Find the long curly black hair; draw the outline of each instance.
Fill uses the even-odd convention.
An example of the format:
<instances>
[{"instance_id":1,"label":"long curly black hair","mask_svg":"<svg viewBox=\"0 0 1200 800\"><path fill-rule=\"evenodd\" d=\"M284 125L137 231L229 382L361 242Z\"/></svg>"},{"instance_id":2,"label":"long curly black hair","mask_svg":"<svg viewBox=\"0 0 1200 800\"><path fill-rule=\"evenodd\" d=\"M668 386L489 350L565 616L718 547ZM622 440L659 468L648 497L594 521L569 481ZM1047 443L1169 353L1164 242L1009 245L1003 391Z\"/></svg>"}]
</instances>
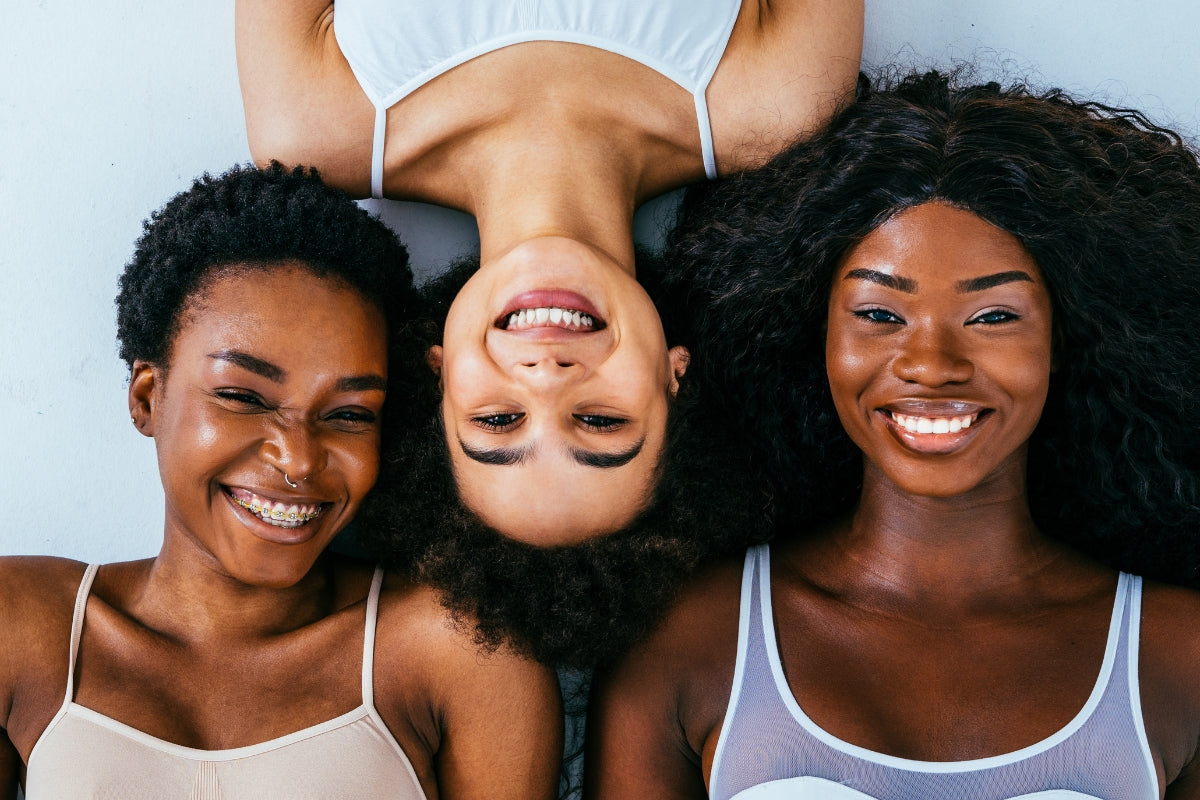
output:
<instances>
[{"instance_id":1,"label":"long curly black hair","mask_svg":"<svg viewBox=\"0 0 1200 800\"><path fill-rule=\"evenodd\" d=\"M1178 134L1152 124L1140 113L1073 99L1057 89L1040 94L1021 85L956 85L953 77L933 71L879 83L860 78L858 96L819 136L793 146L759 170L690 192L670 242L666 289L684 298L694 341L692 367L713 406L740 427L755 474L771 487L773 520L780 531L807 528L849 509L861 486L861 456L840 427L825 375L823 331L832 276L847 251L896 213L932 200L970 211L1016 237L1038 263L1051 292L1055 322L1055 370L1041 421L1030 440L1028 477L1031 508L1041 529L1114 566L1176 583L1200 586L1200 512L1197 495L1200 439L1200 170L1196 153Z\"/></svg>"},{"instance_id":2,"label":"long curly black hair","mask_svg":"<svg viewBox=\"0 0 1200 800\"><path fill-rule=\"evenodd\" d=\"M459 501L440 415L441 398L436 377L427 367L405 422L385 429L380 479L361 510L355 534L361 547L385 564L438 587L445 604L473 627L478 643L491 647L507 644L546 663L586 667L616 655L652 626L678 586L705 557L737 550L764 537L765 502L747 470L739 469L740 447L728 426L711 418L696 400L686 375L669 413L667 433L657 484L648 507L626 529L568 547L544 548L513 541L489 528ZM439 343L450 302L478 265L466 261L421 288L427 303L418 335L425 347ZM638 277L660 309L669 342L674 343L676 313L656 289L654 261L644 252L638 259Z\"/></svg>"},{"instance_id":3,"label":"long curly black hair","mask_svg":"<svg viewBox=\"0 0 1200 800\"><path fill-rule=\"evenodd\" d=\"M387 320L394 340L417 312L419 298L413 283L406 250L390 229L358 207L346 193L324 185L315 169L286 168L275 162L262 171L252 166L237 166L219 176L202 175L190 189L175 196L146 221L132 257L120 279L117 304L120 356L130 365L141 359L168 368L171 347L184 311L207 280L236 271L267 269L287 261L301 264L316 275L338 279L378 306Z\"/></svg>"}]
</instances>

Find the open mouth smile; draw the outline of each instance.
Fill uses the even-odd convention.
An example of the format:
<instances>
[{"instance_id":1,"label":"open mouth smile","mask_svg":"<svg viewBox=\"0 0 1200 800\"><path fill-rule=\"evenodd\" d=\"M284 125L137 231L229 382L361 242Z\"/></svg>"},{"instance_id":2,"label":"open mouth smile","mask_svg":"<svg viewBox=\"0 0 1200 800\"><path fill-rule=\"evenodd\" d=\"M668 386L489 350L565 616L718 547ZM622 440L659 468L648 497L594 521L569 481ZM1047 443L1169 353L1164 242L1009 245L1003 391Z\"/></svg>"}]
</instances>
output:
<instances>
[{"instance_id":1,"label":"open mouth smile","mask_svg":"<svg viewBox=\"0 0 1200 800\"><path fill-rule=\"evenodd\" d=\"M592 315L579 310L554 306L538 306L540 307L525 308L510 312L497 321L497 326L503 330L518 331L546 327L553 327L576 332L586 332L600 330L604 325Z\"/></svg>"},{"instance_id":2,"label":"open mouth smile","mask_svg":"<svg viewBox=\"0 0 1200 800\"><path fill-rule=\"evenodd\" d=\"M935 434L957 433L969 427L979 416L979 412L953 416L927 416L907 415L894 412L887 412L895 423L909 433L918 434Z\"/></svg>"},{"instance_id":3,"label":"open mouth smile","mask_svg":"<svg viewBox=\"0 0 1200 800\"><path fill-rule=\"evenodd\" d=\"M263 521L274 526L284 528L298 528L319 517L325 504L298 504L272 500L242 489L229 487L227 492L236 504L249 511Z\"/></svg>"}]
</instances>

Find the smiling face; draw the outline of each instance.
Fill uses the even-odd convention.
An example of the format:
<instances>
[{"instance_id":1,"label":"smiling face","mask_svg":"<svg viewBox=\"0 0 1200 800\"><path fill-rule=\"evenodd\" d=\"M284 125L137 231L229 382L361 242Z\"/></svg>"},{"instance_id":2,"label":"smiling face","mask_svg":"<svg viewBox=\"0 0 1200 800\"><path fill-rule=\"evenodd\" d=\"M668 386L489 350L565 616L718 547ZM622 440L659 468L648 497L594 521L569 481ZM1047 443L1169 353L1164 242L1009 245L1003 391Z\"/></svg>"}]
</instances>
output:
<instances>
[{"instance_id":1,"label":"smiling face","mask_svg":"<svg viewBox=\"0 0 1200 800\"><path fill-rule=\"evenodd\" d=\"M166 504L164 552L179 547L197 550L218 571L250 585L287 586L301 580L336 533L348 523L376 478L387 363L385 322L379 310L355 291L296 266L218 272L190 298L182 313L167 367L135 361L130 386L130 409L141 431L155 439Z\"/></svg>"},{"instance_id":2,"label":"smiling face","mask_svg":"<svg viewBox=\"0 0 1200 800\"><path fill-rule=\"evenodd\" d=\"M1025 446L1040 417L1049 384L1052 334L1051 299L1036 263L1016 238L969 212L932 202L899 213L852 248L833 278L825 349L831 393L841 422L868 462L902 490L918 496L953 497L969 492L999 473L1017 469L1023 486Z\"/></svg>"},{"instance_id":3,"label":"smiling face","mask_svg":"<svg viewBox=\"0 0 1200 800\"><path fill-rule=\"evenodd\" d=\"M539 545L564 545L619 529L631 521L648 503L664 441L669 399L688 362L683 348L668 349L656 308L637 280L612 259L573 240L546 237L526 242L478 271L464 287L448 311L442 346L431 354L443 391L442 411L454 475L462 501L487 524L511 538Z\"/></svg>"}]
</instances>

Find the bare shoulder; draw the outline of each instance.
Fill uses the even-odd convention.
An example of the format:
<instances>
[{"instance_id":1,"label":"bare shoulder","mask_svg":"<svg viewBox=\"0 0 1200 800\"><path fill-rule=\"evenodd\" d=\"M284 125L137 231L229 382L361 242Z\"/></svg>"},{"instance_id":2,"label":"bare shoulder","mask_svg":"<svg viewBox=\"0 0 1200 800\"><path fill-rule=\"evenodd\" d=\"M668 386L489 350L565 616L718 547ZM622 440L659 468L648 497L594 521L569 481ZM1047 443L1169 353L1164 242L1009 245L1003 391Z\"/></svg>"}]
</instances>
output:
<instances>
[{"instance_id":1,"label":"bare shoulder","mask_svg":"<svg viewBox=\"0 0 1200 800\"><path fill-rule=\"evenodd\" d=\"M60 702L65 683L69 656L70 630L74 600L86 566L78 562L52 557L1 557L0 562L0 629L4 632L0 655L0 725L19 749L32 743L29 734L43 718L54 702Z\"/></svg>"},{"instance_id":2,"label":"bare shoulder","mask_svg":"<svg viewBox=\"0 0 1200 800\"><path fill-rule=\"evenodd\" d=\"M74 560L50 557L12 556L0 558L0 628L5 629L7 639L14 636L34 637L53 628L53 622L65 617L69 624L76 594L86 566Z\"/></svg>"},{"instance_id":3,"label":"bare shoulder","mask_svg":"<svg viewBox=\"0 0 1200 800\"><path fill-rule=\"evenodd\" d=\"M759 165L798 139L817 131L838 109L852 98L861 60L864 18L864 0L744 0L740 15L720 65L707 91L719 169L725 174Z\"/></svg>"},{"instance_id":4,"label":"bare shoulder","mask_svg":"<svg viewBox=\"0 0 1200 800\"><path fill-rule=\"evenodd\" d=\"M1167 782L1190 779L1200 791L1200 676L1195 665L1200 664L1200 592L1184 588L1148 582L1144 587L1140 632L1138 672L1144 718L1151 747L1161 761Z\"/></svg>"}]
</instances>

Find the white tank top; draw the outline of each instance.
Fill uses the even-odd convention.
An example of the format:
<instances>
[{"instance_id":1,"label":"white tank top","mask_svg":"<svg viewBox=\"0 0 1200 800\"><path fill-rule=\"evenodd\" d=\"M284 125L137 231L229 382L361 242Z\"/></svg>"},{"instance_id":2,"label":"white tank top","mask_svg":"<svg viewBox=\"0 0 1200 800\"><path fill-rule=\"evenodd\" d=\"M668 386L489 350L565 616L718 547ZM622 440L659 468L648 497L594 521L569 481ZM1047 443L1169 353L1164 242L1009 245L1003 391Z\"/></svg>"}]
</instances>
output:
<instances>
[{"instance_id":1,"label":"white tank top","mask_svg":"<svg viewBox=\"0 0 1200 800\"><path fill-rule=\"evenodd\" d=\"M471 59L507 46L534 41L556 41L587 45L625 56L658 72L690 92L694 100L706 173L711 179L717 176L705 91L721 59L740 10L741 0L517 0L336 0L334 12L335 37L356 78L376 110L372 164L372 196L382 197L384 147L387 109L435 77Z\"/></svg>"},{"instance_id":2,"label":"white tank top","mask_svg":"<svg viewBox=\"0 0 1200 800\"><path fill-rule=\"evenodd\" d=\"M1158 800L1157 778L1142 719L1137 673L1141 578L1120 574L1103 663L1095 687L1083 708L1064 728L1041 742L1001 756L954 762L917 761L880 754L841 740L817 726L798 705L785 679L776 643L770 591L769 548L760 545L747 553L743 576L738 652L732 692L711 770L709 793L712 800L1027 800Z\"/></svg>"},{"instance_id":3,"label":"white tank top","mask_svg":"<svg viewBox=\"0 0 1200 800\"><path fill-rule=\"evenodd\" d=\"M233 798L272 798L302 800L309 798L391 798L395 800L426 800L412 765L373 706L372 678L375 629L383 571L376 569L368 596L362 666L362 705L332 720L262 743L226 750L199 750L164 741L73 702L75 666L88 596L98 565L88 566L77 595L71 632L68 680L64 704L36 742L29 758L26 780L26 800L60 800L92 798L176 798L192 800L225 800Z\"/></svg>"}]
</instances>

